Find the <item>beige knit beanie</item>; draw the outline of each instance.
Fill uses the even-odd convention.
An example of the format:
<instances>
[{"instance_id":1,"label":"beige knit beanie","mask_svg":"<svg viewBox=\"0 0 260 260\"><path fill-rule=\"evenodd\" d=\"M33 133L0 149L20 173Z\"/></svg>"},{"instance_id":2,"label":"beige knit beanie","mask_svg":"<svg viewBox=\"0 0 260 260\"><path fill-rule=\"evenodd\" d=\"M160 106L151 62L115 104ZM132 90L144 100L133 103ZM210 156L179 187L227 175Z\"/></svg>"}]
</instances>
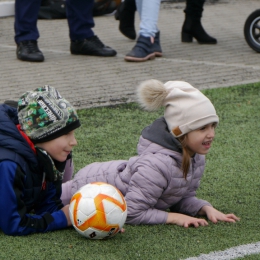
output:
<instances>
[{"instance_id":1,"label":"beige knit beanie","mask_svg":"<svg viewBox=\"0 0 260 260\"><path fill-rule=\"evenodd\" d=\"M157 80L152 79L142 82L137 89L137 95L138 101L143 108L150 111L156 110L163 106L165 107L164 116L168 126L169 130L175 137L179 137L193 130L199 129L201 127L210 123L218 123L219 119L213 105L209 99L197 89L190 85L189 83L181 81L169 81L164 84Z\"/></svg>"}]
</instances>

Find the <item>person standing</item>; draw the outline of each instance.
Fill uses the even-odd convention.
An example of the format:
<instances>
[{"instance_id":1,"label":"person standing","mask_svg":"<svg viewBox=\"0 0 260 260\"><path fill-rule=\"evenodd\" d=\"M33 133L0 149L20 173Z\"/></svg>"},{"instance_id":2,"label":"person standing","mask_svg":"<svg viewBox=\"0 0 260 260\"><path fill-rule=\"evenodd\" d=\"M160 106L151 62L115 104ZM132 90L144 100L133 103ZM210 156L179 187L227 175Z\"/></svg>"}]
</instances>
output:
<instances>
[{"instance_id":1,"label":"person standing","mask_svg":"<svg viewBox=\"0 0 260 260\"><path fill-rule=\"evenodd\" d=\"M182 42L188 42L186 43L192 42L193 37L194 38L201 44L216 44L217 40L209 35L207 33L204 29L201 23L202 14L204 9L203 8L205 1L206 0L186 0L186 7L184 10L185 15L185 19L182 28L181 36Z\"/></svg>"},{"instance_id":2,"label":"person standing","mask_svg":"<svg viewBox=\"0 0 260 260\"><path fill-rule=\"evenodd\" d=\"M125 56L125 60L128 61L140 62L154 59L156 57L162 57L162 50L160 44L160 33L157 27L157 25L159 14L161 0L136 0L136 5L140 18L140 26L139 35L136 44L130 52Z\"/></svg>"},{"instance_id":3,"label":"person standing","mask_svg":"<svg viewBox=\"0 0 260 260\"><path fill-rule=\"evenodd\" d=\"M204 9L203 8L205 0L186 0L186 5L184 10L185 18L184 22L182 26L182 30L181 34L182 42L192 42L193 37L201 44L216 44L217 40L209 35L207 33L204 29L201 23L201 20ZM132 40L136 39L136 32L134 24L135 15L136 7L136 0L124 0L121 4L116 13L115 16L116 19L119 20L119 30L123 35Z\"/></svg>"},{"instance_id":4,"label":"person standing","mask_svg":"<svg viewBox=\"0 0 260 260\"><path fill-rule=\"evenodd\" d=\"M87 55L107 57L116 56L116 51L109 47L104 45L100 39L95 35L92 29L94 27L93 10L94 0L67 0L66 2L68 26L69 26L69 36L71 41L70 50L71 54L76 55ZM38 15L41 3L41 0L29 1L31 0L15 0L15 21L14 25L15 35L14 39L17 45L16 55L18 59L23 61L40 62L44 61L44 56L40 49L39 49L37 41L40 35L37 26Z\"/></svg>"}]
</instances>

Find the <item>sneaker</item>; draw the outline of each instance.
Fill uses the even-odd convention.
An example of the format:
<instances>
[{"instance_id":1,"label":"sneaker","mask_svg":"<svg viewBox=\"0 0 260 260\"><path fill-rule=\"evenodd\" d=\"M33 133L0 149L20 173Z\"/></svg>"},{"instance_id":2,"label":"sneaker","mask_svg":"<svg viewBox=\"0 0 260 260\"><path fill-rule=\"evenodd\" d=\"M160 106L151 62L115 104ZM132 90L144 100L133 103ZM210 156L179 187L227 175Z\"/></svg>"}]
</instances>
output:
<instances>
[{"instance_id":1,"label":"sneaker","mask_svg":"<svg viewBox=\"0 0 260 260\"><path fill-rule=\"evenodd\" d=\"M71 41L71 44L70 48L71 54L78 55L85 55L96 56L109 57L114 56L118 53L116 51L109 47L104 45L98 37L94 35L92 37L82 40Z\"/></svg>"},{"instance_id":2,"label":"sneaker","mask_svg":"<svg viewBox=\"0 0 260 260\"><path fill-rule=\"evenodd\" d=\"M44 61L44 57L42 52L39 50L38 45L36 40L31 40L27 41L23 41L18 43L17 46L16 54L18 59L23 61L40 62Z\"/></svg>"}]
</instances>

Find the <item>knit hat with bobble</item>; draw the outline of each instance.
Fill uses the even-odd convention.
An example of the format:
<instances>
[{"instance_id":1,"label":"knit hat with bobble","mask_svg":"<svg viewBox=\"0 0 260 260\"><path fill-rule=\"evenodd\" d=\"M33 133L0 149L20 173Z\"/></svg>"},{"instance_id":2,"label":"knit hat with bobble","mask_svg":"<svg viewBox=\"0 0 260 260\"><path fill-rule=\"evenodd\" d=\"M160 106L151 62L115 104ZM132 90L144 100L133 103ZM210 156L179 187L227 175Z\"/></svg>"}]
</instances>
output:
<instances>
[{"instance_id":1,"label":"knit hat with bobble","mask_svg":"<svg viewBox=\"0 0 260 260\"><path fill-rule=\"evenodd\" d=\"M163 106L165 107L164 113L164 117L167 123L169 131L176 137L178 137L211 123L218 123L219 119L213 105L209 99L197 89L190 85L189 83L181 81L169 81L164 84L157 80L152 79L142 82L137 89L137 95L138 101L143 108L149 111L153 111L158 109Z\"/></svg>"}]
</instances>

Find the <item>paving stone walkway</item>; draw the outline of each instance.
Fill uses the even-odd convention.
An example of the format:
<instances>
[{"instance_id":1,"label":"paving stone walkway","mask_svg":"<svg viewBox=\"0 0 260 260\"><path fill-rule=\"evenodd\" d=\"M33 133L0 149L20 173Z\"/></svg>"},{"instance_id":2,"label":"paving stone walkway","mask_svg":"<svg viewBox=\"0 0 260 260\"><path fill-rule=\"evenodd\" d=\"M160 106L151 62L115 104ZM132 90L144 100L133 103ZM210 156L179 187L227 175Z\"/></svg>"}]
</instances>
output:
<instances>
[{"instance_id":1,"label":"paving stone walkway","mask_svg":"<svg viewBox=\"0 0 260 260\"><path fill-rule=\"evenodd\" d=\"M260 81L260 65L259 54L253 51L247 44L244 38L243 29L246 18L255 10L260 8L260 0L219 0L218 2L205 4L202 22L204 27L209 34L217 38L218 45L201 45L194 41L190 44L181 43L180 33L184 17L183 9L186 3L162 3L159 20L159 28L161 32L161 43L164 56L155 60L142 63L130 63L124 61L124 56L136 43L124 37L118 30L118 23L113 16L95 17L95 26L94 31L105 44L114 48L118 53L117 57L108 58L71 55L69 51L69 42L67 20L38 20L38 26L41 36L39 40L39 45L45 56L45 63L35 63L23 62L16 59L13 27L14 17L0 18L0 87L1 91L0 102L9 99L18 99L21 94L28 90L47 84L54 86L78 108L109 105L134 101L136 85L143 80L154 78L165 82L169 80L183 80L188 82L199 89L224 87ZM136 28L138 29L139 20L136 14Z\"/></svg>"}]
</instances>

